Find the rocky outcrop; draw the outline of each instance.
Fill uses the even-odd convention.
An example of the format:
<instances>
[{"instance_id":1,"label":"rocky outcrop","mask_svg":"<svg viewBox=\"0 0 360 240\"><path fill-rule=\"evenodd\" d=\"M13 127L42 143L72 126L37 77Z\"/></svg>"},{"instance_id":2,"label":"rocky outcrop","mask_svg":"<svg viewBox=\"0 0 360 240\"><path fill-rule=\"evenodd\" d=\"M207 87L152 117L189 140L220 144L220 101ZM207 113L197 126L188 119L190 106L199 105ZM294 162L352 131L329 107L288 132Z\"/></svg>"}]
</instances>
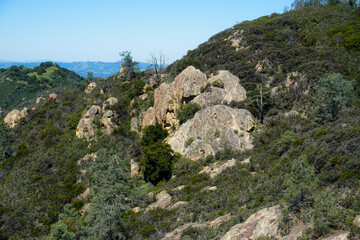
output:
<instances>
[{"instance_id":1,"label":"rocky outcrop","mask_svg":"<svg viewBox=\"0 0 360 240\"><path fill-rule=\"evenodd\" d=\"M90 140L95 134L96 129L93 123L93 120L96 118L94 117L100 113L100 107L95 105L93 105L83 116L81 120L79 122L77 126L76 135L76 137L81 138L85 138L88 140Z\"/></svg>"},{"instance_id":2,"label":"rocky outcrop","mask_svg":"<svg viewBox=\"0 0 360 240\"><path fill-rule=\"evenodd\" d=\"M239 79L230 73L230 72L222 70L224 71L219 71L219 73L213 77L208 80L208 84L212 86L208 90L202 93L195 98L193 102L197 103L200 105L208 105L214 103L219 103L217 104L225 103L229 103L233 101L237 102L246 100L246 92L244 88L239 84Z\"/></svg>"},{"instance_id":3,"label":"rocky outcrop","mask_svg":"<svg viewBox=\"0 0 360 240\"><path fill-rule=\"evenodd\" d=\"M105 113L105 111L107 108L107 107L116 105L118 103L118 99L114 97L112 97L108 98L103 104L102 109Z\"/></svg>"},{"instance_id":4,"label":"rocky outcrop","mask_svg":"<svg viewBox=\"0 0 360 240\"><path fill-rule=\"evenodd\" d=\"M116 124L112 122L112 118L115 117L115 116L112 110L107 110L104 114L101 119L102 128L101 129L102 132L108 135L112 134L114 128L118 127L117 126Z\"/></svg>"},{"instance_id":5,"label":"rocky outcrop","mask_svg":"<svg viewBox=\"0 0 360 240\"><path fill-rule=\"evenodd\" d=\"M146 208L146 212L147 212L154 209L159 208L164 208L168 207L171 203L172 201L172 197L164 190L155 196L157 201L151 204Z\"/></svg>"},{"instance_id":6,"label":"rocky outcrop","mask_svg":"<svg viewBox=\"0 0 360 240\"><path fill-rule=\"evenodd\" d=\"M184 231L189 228L191 227L194 228L203 228L207 227L212 228L218 228L222 223L230 220L231 218L231 214L226 214L228 215L221 216L214 220L200 223L195 222L189 223L187 223L177 228L173 231L169 233L166 234L164 238L160 239L163 240L180 240Z\"/></svg>"},{"instance_id":7,"label":"rocky outcrop","mask_svg":"<svg viewBox=\"0 0 360 240\"><path fill-rule=\"evenodd\" d=\"M274 237L278 236L278 227L281 216L282 211L280 205L275 206L270 208L266 208L260 211L259 211L252 215L243 223L238 224L232 227L220 240L238 240L255 239L261 236L270 237Z\"/></svg>"},{"instance_id":8,"label":"rocky outcrop","mask_svg":"<svg viewBox=\"0 0 360 240\"><path fill-rule=\"evenodd\" d=\"M254 120L252 115L248 110L238 109L233 109L227 106L221 105L215 105L201 110L195 114L194 118L181 125L175 133L167 141L171 146L173 150L181 154L186 157L193 159L198 159L213 154L225 148L226 146L234 150L242 150L251 149L253 146L251 142L249 131L253 130L254 124Z\"/></svg>"},{"instance_id":9,"label":"rocky outcrop","mask_svg":"<svg viewBox=\"0 0 360 240\"><path fill-rule=\"evenodd\" d=\"M193 67L194 66L189 66L178 75L175 78L173 82L169 84L165 83L161 84L154 92L154 108L150 112L146 112L142 121L142 126L148 125L154 121L154 119L159 122L163 123L165 127L169 127L177 123L175 113L182 103L191 101L195 97L200 94L202 88L206 86L207 82L206 75L199 70Z\"/></svg>"},{"instance_id":10,"label":"rocky outcrop","mask_svg":"<svg viewBox=\"0 0 360 240\"><path fill-rule=\"evenodd\" d=\"M136 162L134 161L136 160L131 159L130 164L131 172L131 176L133 176L138 175L140 171L140 167L138 163Z\"/></svg>"},{"instance_id":11,"label":"rocky outcrop","mask_svg":"<svg viewBox=\"0 0 360 240\"><path fill-rule=\"evenodd\" d=\"M8 125L10 129L11 128L14 128L21 120L25 120L26 119L28 115L27 108L25 107L20 111L15 109L8 113L4 119L4 123Z\"/></svg>"},{"instance_id":12,"label":"rocky outcrop","mask_svg":"<svg viewBox=\"0 0 360 240\"><path fill-rule=\"evenodd\" d=\"M87 94L92 92L92 90L98 85L94 82L91 82L91 84L90 82L85 90L85 94L86 92Z\"/></svg>"},{"instance_id":13,"label":"rocky outcrop","mask_svg":"<svg viewBox=\"0 0 360 240\"><path fill-rule=\"evenodd\" d=\"M198 173L205 173L209 174L212 179L224 171L226 169L235 166L236 162L236 160L235 159L231 159L219 166L218 166L219 164L217 162L208 166L203 167L203 170Z\"/></svg>"}]
</instances>

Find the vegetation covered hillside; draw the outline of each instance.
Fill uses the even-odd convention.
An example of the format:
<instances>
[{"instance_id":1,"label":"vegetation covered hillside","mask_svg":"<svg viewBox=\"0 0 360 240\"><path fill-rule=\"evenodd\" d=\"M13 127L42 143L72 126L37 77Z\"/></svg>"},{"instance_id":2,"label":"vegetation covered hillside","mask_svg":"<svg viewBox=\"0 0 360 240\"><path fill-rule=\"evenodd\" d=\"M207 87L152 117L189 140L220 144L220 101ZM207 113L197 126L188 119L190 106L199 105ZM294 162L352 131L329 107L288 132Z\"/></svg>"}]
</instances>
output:
<instances>
[{"instance_id":1,"label":"vegetation covered hillside","mask_svg":"<svg viewBox=\"0 0 360 240\"><path fill-rule=\"evenodd\" d=\"M167 68L168 76L149 71L137 72L129 52L124 52L122 62L125 70L106 79L97 79L93 82L60 92L56 98L36 104L24 119L11 129L4 123L0 124L0 239L262 239L314 239L325 238L360 239L360 139L359 70L360 50L358 44L360 15L357 7L335 1L332 5L308 4L283 14L274 14L237 25L218 34ZM198 148L196 161L173 151L170 139L180 139L185 148L214 143L218 148ZM214 129L196 137L178 138L192 127L203 123ZM245 118L236 127L217 113L242 112L237 116ZM239 142L235 150L227 139L229 136ZM218 127L220 120L230 125L230 130ZM201 132L199 126L189 133ZM300 3L317 1L295 1Z\"/></svg>"},{"instance_id":2,"label":"vegetation covered hillside","mask_svg":"<svg viewBox=\"0 0 360 240\"><path fill-rule=\"evenodd\" d=\"M85 79L75 73L50 62L45 62L40 64L40 66L34 68L21 66L13 66L9 68L5 68L0 69L0 109L5 110L10 110L15 107L24 106L29 103L29 100L33 100L46 92L53 92L75 87L85 83Z\"/></svg>"}]
</instances>

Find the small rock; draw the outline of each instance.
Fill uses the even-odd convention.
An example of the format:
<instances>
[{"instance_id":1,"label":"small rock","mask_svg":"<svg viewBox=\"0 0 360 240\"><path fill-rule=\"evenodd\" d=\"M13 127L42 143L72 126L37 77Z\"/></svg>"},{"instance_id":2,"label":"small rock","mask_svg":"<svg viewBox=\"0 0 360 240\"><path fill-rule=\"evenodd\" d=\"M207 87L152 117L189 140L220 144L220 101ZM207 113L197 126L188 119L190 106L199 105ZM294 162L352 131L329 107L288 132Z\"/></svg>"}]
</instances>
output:
<instances>
[{"instance_id":1,"label":"small rock","mask_svg":"<svg viewBox=\"0 0 360 240\"><path fill-rule=\"evenodd\" d=\"M56 93L53 93L49 94L48 102L49 101L56 101L57 99L57 94Z\"/></svg>"},{"instance_id":2,"label":"small rock","mask_svg":"<svg viewBox=\"0 0 360 240\"><path fill-rule=\"evenodd\" d=\"M132 159L131 160L130 162L131 166L131 176L134 176L139 174L140 168L139 164Z\"/></svg>"},{"instance_id":3,"label":"small rock","mask_svg":"<svg viewBox=\"0 0 360 240\"><path fill-rule=\"evenodd\" d=\"M180 191L186 186L182 185L180 186L179 186L175 188L172 189L172 191Z\"/></svg>"},{"instance_id":4,"label":"small rock","mask_svg":"<svg viewBox=\"0 0 360 240\"><path fill-rule=\"evenodd\" d=\"M204 188L203 191L216 191L217 190L217 186L208 186Z\"/></svg>"},{"instance_id":5,"label":"small rock","mask_svg":"<svg viewBox=\"0 0 360 240\"><path fill-rule=\"evenodd\" d=\"M36 104L40 103L42 101L46 99L42 97L38 97L36 100Z\"/></svg>"},{"instance_id":6,"label":"small rock","mask_svg":"<svg viewBox=\"0 0 360 240\"><path fill-rule=\"evenodd\" d=\"M151 204L146 208L146 212L147 212L154 209L159 208L163 208L163 209L167 207L171 204L172 198L164 189L163 191L156 195L156 197L157 201Z\"/></svg>"},{"instance_id":7,"label":"small rock","mask_svg":"<svg viewBox=\"0 0 360 240\"><path fill-rule=\"evenodd\" d=\"M86 190L81 194L77 197L77 199L82 200L86 199L90 194L90 188L86 188Z\"/></svg>"},{"instance_id":8,"label":"small rock","mask_svg":"<svg viewBox=\"0 0 360 240\"><path fill-rule=\"evenodd\" d=\"M207 166L203 167L203 170L198 173L205 173L209 174L212 179L221 173L226 169L230 167L231 167L235 166L236 162L236 159L232 159L230 160L229 160L225 163L219 166L218 167L218 163L215 163L209 166Z\"/></svg>"},{"instance_id":9,"label":"small rock","mask_svg":"<svg viewBox=\"0 0 360 240\"><path fill-rule=\"evenodd\" d=\"M91 92L92 92L92 90L98 85L94 82L91 82L91 84L90 82L85 90L85 94L86 92L87 94Z\"/></svg>"},{"instance_id":10,"label":"small rock","mask_svg":"<svg viewBox=\"0 0 360 240\"><path fill-rule=\"evenodd\" d=\"M136 213L141 211L143 210L139 207L136 207L131 210Z\"/></svg>"},{"instance_id":11,"label":"small rock","mask_svg":"<svg viewBox=\"0 0 360 240\"><path fill-rule=\"evenodd\" d=\"M188 202L183 201L180 201L176 202L172 207L171 205L170 210L173 210L180 207L181 206L188 204Z\"/></svg>"}]
</instances>

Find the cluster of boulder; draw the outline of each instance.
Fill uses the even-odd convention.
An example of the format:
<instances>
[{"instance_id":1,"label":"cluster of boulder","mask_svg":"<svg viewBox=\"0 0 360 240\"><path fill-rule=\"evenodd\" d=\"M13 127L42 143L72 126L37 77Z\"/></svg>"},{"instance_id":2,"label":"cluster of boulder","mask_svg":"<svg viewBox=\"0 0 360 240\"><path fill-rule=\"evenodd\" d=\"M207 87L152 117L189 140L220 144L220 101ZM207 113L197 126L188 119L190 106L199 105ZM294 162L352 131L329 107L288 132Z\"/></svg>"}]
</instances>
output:
<instances>
[{"instance_id":1,"label":"cluster of boulder","mask_svg":"<svg viewBox=\"0 0 360 240\"><path fill-rule=\"evenodd\" d=\"M96 138L96 132L99 130L106 134L110 135L117 126L112 120L113 117L115 117L115 113L111 110L107 110L107 108L115 105L119 102L115 97L110 97L103 103L102 107L95 105L92 106L84 113L77 126L76 133L77 138L84 138L88 140ZM97 118L99 118L100 127L93 121Z\"/></svg>"},{"instance_id":2,"label":"cluster of boulder","mask_svg":"<svg viewBox=\"0 0 360 240\"><path fill-rule=\"evenodd\" d=\"M154 91L154 107L149 108L138 117L134 117L131 121L131 130L137 131L139 125L143 127L158 122L162 123L164 127L171 131L171 129L177 128L167 140L174 151L178 152L184 156L192 159L196 159L210 155L224 149L225 146L230 147L235 150L244 150L252 148L250 132L254 129L254 119L252 115L248 110L240 109L235 109L225 105L226 103L244 101L246 98L246 91L239 83L239 79L227 71L219 71L217 75L207 78L206 74L190 65L178 75L177 75L172 83L163 83ZM177 111L182 104L187 104L190 103L195 103L203 107L200 111L196 113L194 117L185 123L179 126L179 121L177 115Z\"/></svg>"}]
</instances>

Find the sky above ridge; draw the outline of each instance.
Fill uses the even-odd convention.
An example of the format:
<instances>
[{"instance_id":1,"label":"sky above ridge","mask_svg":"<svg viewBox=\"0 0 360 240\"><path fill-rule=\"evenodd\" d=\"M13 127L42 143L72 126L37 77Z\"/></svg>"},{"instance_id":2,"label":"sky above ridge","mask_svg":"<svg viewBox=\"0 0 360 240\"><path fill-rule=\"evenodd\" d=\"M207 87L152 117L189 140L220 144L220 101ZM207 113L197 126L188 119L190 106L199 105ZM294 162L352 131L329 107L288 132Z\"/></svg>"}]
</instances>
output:
<instances>
[{"instance_id":1,"label":"sky above ridge","mask_svg":"<svg viewBox=\"0 0 360 240\"><path fill-rule=\"evenodd\" d=\"M245 20L252 20L275 12L282 13L285 6L290 6L293 0L260 0L256 1L228 0L180 0L176 1L164 0L69 0L0 0L0 60L15 61L36 61L41 60L64 61L104 61L111 62L119 60L119 51L131 51L133 58L138 61L146 62L149 57L149 52L162 51L166 58L166 62L170 63L182 57L190 50L195 48L215 34Z\"/></svg>"}]
</instances>

